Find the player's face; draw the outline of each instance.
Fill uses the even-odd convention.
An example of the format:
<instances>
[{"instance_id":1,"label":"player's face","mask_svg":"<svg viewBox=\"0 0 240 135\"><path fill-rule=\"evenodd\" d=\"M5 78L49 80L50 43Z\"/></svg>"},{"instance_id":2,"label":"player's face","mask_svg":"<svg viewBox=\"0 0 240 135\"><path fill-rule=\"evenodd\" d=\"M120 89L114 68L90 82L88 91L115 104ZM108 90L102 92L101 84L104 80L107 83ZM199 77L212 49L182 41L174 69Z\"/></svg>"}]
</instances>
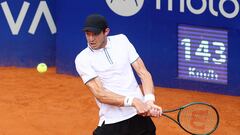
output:
<instances>
[{"instance_id":1,"label":"player's face","mask_svg":"<svg viewBox=\"0 0 240 135\"><path fill-rule=\"evenodd\" d=\"M105 47L107 42L107 36L109 32L109 31L108 27L105 31L102 31L98 34L93 33L95 32L86 31L85 34L87 41L90 47L95 50L100 49Z\"/></svg>"}]
</instances>

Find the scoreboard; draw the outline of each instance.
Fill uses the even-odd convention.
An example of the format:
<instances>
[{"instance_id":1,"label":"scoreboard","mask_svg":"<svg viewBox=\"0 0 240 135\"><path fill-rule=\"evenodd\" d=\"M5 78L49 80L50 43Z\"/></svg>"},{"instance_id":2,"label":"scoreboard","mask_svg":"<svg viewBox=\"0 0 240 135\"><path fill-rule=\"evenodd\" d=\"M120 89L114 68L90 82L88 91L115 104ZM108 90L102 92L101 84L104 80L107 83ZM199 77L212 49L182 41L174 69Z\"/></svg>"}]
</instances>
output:
<instances>
[{"instance_id":1,"label":"scoreboard","mask_svg":"<svg viewBox=\"0 0 240 135\"><path fill-rule=\"evenodd\" d=\"M201 81L216 83L227 84L227 66L228 58L227 60L228 52L228 31L223 29L219 29L206 27L202 27L187 25L179 25L178 28L178 77L184 79L194 80Z\"/></svg>"}]
</instances>

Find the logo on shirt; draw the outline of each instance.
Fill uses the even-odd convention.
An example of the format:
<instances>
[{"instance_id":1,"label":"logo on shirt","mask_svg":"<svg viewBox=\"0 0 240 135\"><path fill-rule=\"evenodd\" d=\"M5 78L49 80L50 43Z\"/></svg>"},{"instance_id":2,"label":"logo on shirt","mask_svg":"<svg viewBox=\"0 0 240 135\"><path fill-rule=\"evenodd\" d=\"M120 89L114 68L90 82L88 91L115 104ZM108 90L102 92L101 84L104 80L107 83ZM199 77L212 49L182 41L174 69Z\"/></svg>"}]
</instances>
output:
<instances>
[{"instance_id":1,"label":"logo on shirt","mask_svg":"<svg viewBox=\"0 0 240 135\"><path fill-rule=\"evenodd\" d=\"M134 15L139 12L143 5L144 1L145 0L106 0L107 5L109 6L112 11L121 16L130 16Z\"/></svg>"}]
</instances>

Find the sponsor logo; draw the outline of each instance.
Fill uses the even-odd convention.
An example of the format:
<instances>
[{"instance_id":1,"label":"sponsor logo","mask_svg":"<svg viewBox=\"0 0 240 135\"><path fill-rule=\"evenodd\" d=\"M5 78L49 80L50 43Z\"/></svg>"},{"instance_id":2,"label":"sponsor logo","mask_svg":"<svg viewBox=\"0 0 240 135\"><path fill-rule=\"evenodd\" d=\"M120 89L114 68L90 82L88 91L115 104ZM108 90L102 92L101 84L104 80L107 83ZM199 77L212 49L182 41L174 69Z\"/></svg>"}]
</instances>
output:
<instances>
[{"instance_id":1,"label":"sponsor logo","mask_svg":"<svg viewBox=\"0 0 240 135\"><path fill-rule=\"evenodd\" d=\"M106 2L110 9L115 13L121 16L130 16L134 15L140 11L143 5L144 1L145 0L106 0Z\"/></svg>"},{"instance_id":2,"label":"sponsor logo","mask_svg":"<svg viewBox=\"0 0 240 135\"><path fill-rule=\"evenodd\" d=\"M193 3L194 0L180 0L179 11L179 12L184 13L187 8L192 14L198 15L202 14L206 12L206 10L209 10L212 15L215 16L219 16L219 14L220 14L226 18L232 18L236 17L239 13L239 4L238 0L217 0L219 1L213 0L197 0L201 5L197 8L195 8L195 6ZM164 6L168 6L168 11L172 11L177 9L173 9L173 5L174 4L172 3L177 1L169 0L168 1L168 5L164 5ZM162 0L156 0L156 9L161 10ZM232 4L234 8L230 11L227 10L225 4ZM215 3L218 2L218 4ZM174 7L174 8L178 8L176 7ZM218 6L213 6L216 5ZM216 9L217 7L217 11Z\"/></svg>"},{"instance_id":3,"label":"sponsor logo","mask_svg":"<svg viewBox=\"0 0 240 135\"><path fill-rule=\"evenodd\" d=\"M10 9L7 1L0 3L4 14L8 24L11 31L12 35L18 35L25 18L27 13L31 3L24 1L16 19L14 19L11 11L11 7ZM52 34L55 34L57 30L57 29L50 11L46 2L47 1L40 1L37 9L34 16L28 31L28 33L34 35L39 24L41 17L45 17L45 19L47 23Z\"/></svg>"},{"instance_id":4,"label":"sponsor logo","mask_svg":"<svg viewBox=\"0 0 240 135\"><path fill-rule=\"evenodd\" d=\"M163 3L163 0L155 0L155 5L156 3L155 9L157 10L161 10L162 6L165 6L169 12L176 12L185 13L187 9L190 13L197 15L203 14L209 10L210 14L216 17L220 15L224 17L229 19L234 18L239 15L240 9L240 8L238 0L217 0L219 1L213 0L165 0L168 1ZM144 0L106 0L107 5L109 6L112 11L121 16L130 16L134 15L140 11L143 6ZM174 2L180 3L179 4L179 6L173 6ZM231 5L232 9L230 10L228 9L230 8L225 5ZM198 2L198 6L195 5L196 1Z\"/></svg>"}]
</instances>

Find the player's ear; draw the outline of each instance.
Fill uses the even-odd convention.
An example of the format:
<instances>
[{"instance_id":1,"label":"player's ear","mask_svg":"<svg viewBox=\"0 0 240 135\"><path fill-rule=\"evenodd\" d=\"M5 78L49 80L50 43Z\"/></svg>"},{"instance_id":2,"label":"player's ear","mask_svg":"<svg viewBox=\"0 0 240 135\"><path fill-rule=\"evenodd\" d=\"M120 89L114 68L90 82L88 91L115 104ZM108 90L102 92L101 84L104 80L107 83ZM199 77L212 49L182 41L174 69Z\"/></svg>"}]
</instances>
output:
<instances>
[{"instance_id":1,"label":"player's ear","mask_svg":"<svg viewBox=\"0 0 240 135\"><path fill-rule=\"evenodd\" d=\"M110 28L106 28L104 34L105 36L109 36L108 35L110 31Z\"/></svg>"}]
</instances>

